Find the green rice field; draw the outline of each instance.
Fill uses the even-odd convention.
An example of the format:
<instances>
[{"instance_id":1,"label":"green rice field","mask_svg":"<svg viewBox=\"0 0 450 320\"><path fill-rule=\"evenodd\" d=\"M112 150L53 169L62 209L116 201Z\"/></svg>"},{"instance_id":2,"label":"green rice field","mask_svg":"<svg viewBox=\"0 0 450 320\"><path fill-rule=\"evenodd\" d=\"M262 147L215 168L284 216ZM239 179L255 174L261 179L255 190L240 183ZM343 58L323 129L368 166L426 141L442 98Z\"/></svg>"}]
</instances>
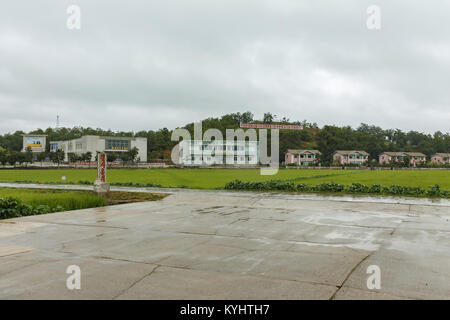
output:
<instances>
[{"instance_id":1,"label":"green rice field","mask_svg":"<svg viewBox=\"0 0 450 320\"><path fill-rule=\"evenodd\" d=\"M0 188L0 198L6 198L11 197L22 201L34 207L42 205L46 205L52 208L59 206L62 206L66 210L72 210L90 208L103 206L107 204L105 198L97 195L92 192L88 191L57 190L39 189Z\"/></svg>"},{"instance_id":2,"label":"green rice field","mask_svg":"<svg viewBox=\"0 0 450 320\"><path fill-rule=\"evenodd\" d=\"M450 170L352 170L286 169L280 169L276 175L268 176L260 175L260 170L256 169L108 169L108 183L124 183L157 184L167 187L185 187L199 189L206 189L223 188L227 182L237 179L245 181L290 180L296 183L305 183L313 185L323 182L333 182L343 184L351 184L355 182L368 185L377 184L385 186L395 185L410 186L420 186L425 188L429 186L438 184L444 189L450 190ZM0 182L73 183L80 183L80 181L93 182L96 177L96 169L6 169L0 171ZM67 180L61 180L64 175Z\"/></svg>"}]
</instances>

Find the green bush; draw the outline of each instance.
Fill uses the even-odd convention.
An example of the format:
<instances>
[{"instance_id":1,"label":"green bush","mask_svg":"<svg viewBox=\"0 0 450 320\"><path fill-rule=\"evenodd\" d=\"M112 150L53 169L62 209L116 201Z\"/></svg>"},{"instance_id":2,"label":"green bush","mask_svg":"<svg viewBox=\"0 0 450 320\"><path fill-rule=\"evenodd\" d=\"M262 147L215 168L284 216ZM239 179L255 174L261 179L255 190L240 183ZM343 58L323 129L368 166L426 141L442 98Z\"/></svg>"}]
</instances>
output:
<instances>
[{"instance_id":1,"label":"green bush","mask_svg":"<svg viewBox=\"0 0 450 320\"><path fill-rule=\"evenodd\" d=\"M306 192L318 192L341 193L364 194L380 194L406 196L425 196L450 198L450 191L445 191L441 190L439 185L430 186L427 191L423 187L410 186L393 185L389 186L382 186L378 184L370 185L366 185L359 183L353 183L350 185L345 185L332 182L330 183L321 183L313 186L303 183L295 184L291 181L285 181L273 180L262 182L244 182L239 180L235 180L225 184L225 189L230 190L246 190L269 191L283 191Z\"/></svg>"},{"instance_id":2,"label":"green bush","mask_svg":"<svg viewBox=\"0 0 450 320\"><path fill-rule=\"evenodd\" d=\"M12 198L0 198L0 219L4 219L17 217L31 215L33 212L33 208L29 205L24 203L19 200Z\"/></svg>"},{"instance_id":3,"label":"green bush","mask_svg":"<svg viewBox=\"0 0 450 320\"><path fill-rule=\"evenodd\" d=\"M382 186L378 184L375 184L369 187L369 193L382 193Z\"/></svg>"},{"instance_id":4,"label":"green bush","mask_svg":"<svg viewBox=\"0 0 450 320\"><path fill-rule=\"evenodd\" d=\"M337 184L333 182L329 183L321 183L313 187L312 188L313 191L330 192L342 192L345 188L345 186L341 184Z\"/></svg>"},{"instance_id":5,"label":"green bush","mask_svg":"<svg viewBox=\"0 0 450 320\"><path fill-rule=\"evenodd\" d=\"M440 196L441 194L440 186L438 185L433 185L435 186L430 186L427 192L427 195L432 196Z\"/></svg>"},{"instance_id":6,"label":"green bush","mask_svg":"<svg viewBox=\"0 0 450 320\"><path fill-rule=\"evenodd\" d=\"M353 183L350 185L346 186L344 190L347 192L352 193L369 193L370 189L370 187L359 183Z\"/></svg>"},{"instance_id":7,"label":"green bush","mask_svg":"<svg viewBox=\"0 0 450 320\"><path fill-rule=\"evenodd\" d=\"M7 197L9 198L0 198L0 219L5 219L19 217L24 216L44 214L53 212L64 211L64 207L60 206L56 206L52 208L47 205L39 205L34 207L15 198Z\"/></svg>"}]
</instances>

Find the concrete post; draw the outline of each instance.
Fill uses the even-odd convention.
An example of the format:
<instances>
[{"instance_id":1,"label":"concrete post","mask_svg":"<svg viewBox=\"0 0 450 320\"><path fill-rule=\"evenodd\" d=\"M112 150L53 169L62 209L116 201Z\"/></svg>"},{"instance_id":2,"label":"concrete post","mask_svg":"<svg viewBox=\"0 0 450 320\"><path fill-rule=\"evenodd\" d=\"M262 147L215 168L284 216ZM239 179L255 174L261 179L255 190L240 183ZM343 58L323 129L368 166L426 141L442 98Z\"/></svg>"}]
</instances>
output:
<instances>
[{"instance_id":1,"label":"concrete post","mask_svg":"<svg viewBox=\"0 0 450 320\"><path fill-rule=\"evenodd\" d=\"M106 181L106 171L107 157L106 153L102 152L103 153L98 153L98 159L97 163L98 175L96 180L94 183L94 192L99 193L106 193L110 191L110 186Z\"/></svg>"}]
</instances>

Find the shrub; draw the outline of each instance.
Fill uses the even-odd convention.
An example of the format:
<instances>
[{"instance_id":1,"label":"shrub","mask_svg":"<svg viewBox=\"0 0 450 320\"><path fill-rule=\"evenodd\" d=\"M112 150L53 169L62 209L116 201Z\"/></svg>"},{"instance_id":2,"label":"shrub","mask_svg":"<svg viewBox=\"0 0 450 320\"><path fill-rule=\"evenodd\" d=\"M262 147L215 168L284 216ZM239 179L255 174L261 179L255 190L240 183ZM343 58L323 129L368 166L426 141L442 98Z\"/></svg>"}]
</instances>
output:
<instances>
[{"instance_id":1,"label":"shrub","mask_svg":"<svg viewBox=\"0 0 450 320\"><path fill-rule=\"evenodd\" d=\"M435 186L430 186L427 192L427 195L432 196L440 196L441 194L440 186L438 185L433 185Z\"/></svg>"},{"instance_id":2,"label":"shrub","mask_svg":"<svg viewBox=\"0 0 450 320\"><path fill-rule=\"evenodd\" d=\"M382 191L382 186L378 184L375 184L369 187L369 191L367 192L372 193L381 193Z\"/></svg>"},{"instance_id":3,"label":"shrub","mask_svg":"<svg viewBox=\"0 0 450 320\"><path fill-rule=\"evenodd\" d=\"M327 192L341 192L344 190L345 186L341 184L337 184L333 182L329 183L321 183L313 187L312 190L316 191Z\"/></svg>"},{"instance_id":4,"label":"shrub","mask_svg":"<svg viewBox=\"0 0 450 320\"><path fill-rule=\"evenodd\" d=\"M345 191L351 193L369 193L370 189L371 188L367 186L359 183L352 183L352 184L345 187Z\"/></svg>"},{"instance_id":5,"label":"shrub","mask_svg":"<svg viewBox=\"0 0 450 320\"><path fill-rule=\"evenodd\" d=\"M309 185L302 183L301 184L297 184L297 191L302 192L312 191L311 190L311 189Z\"/></svg>"},{"instance_id":6,"label":"shrub","mask_svg":"<svg viewBox=\"0 0 450 320\"><path fill-rule=\"evenodd\" d=\"M33 214L33 208L29 205L19 200L12 198L8 197L10 198L0 198L0 219L5 219L17 217L30 215Z\"/></svg>"},{"instance_id":7,"label":"shrub","mask_svg":"<svg viewBox=\"0 0 450 320\"><path fill-rule=\"evenodd\" d=\"M34 207L15 198L7 197L9 198L0 198L0 219L6 219L24 216L44 214L49 213L62 211L66 210L62 206L58 205L53 208L47 205L38 205Z\"/></svg>"},{"instance_id":8,"label":"shrub","mask_svg":"<svg viewBox=\"0 0 450 320\"><path fill-rule=\"evenodd\" d=\"M294 184L292 181L285 181L273 180L262 182L244 182L239 180L235 180L225 184L225 189L232 190L282 191L311 192L330 192L339 193L341 192L359 194L377 194L396 195L417 196L421 196L425 195L430 196L450 197L450 191L445 191L441 190L439 185L430 186L427 190L418 186L403 186L399 185L383 186L376 184L370 186L359 183L353 183L350 185L345 185L332 182L330 183L321 183L314 186L311 186L305 183Z\"/></svg>"}]
</instances>

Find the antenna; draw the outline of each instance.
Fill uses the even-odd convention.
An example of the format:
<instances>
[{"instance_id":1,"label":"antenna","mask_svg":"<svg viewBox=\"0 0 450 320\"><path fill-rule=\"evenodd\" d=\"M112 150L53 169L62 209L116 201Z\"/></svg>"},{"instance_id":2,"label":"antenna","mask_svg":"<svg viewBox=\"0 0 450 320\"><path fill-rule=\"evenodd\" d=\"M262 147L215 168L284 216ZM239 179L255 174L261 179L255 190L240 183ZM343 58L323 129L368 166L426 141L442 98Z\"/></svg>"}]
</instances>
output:
<instances>
[{"instance_id":1,"label":"antenna","mask_svg":"<svg viewBox=\"0 0 450 320\"><path fill-rule=\"evenodd\" d=\"M56 120L56 129L59 129L59 124L60 118L59 120L59 115L57 115Z\"/></svg>"}]
</instances>

